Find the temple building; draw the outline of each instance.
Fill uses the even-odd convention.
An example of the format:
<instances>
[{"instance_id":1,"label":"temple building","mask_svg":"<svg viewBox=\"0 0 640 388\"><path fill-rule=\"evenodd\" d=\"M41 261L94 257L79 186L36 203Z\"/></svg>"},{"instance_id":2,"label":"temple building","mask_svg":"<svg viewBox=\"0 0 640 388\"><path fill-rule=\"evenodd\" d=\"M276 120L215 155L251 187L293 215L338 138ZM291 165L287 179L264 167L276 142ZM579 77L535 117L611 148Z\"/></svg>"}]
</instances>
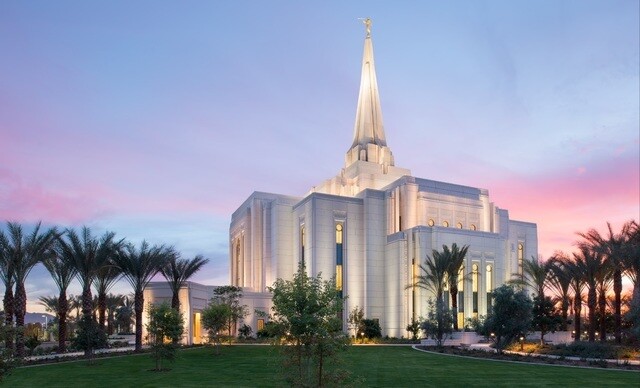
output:
<instances>
[{"instance_id":1,"label":"temple building","mask_svg":"<svg viewBox=\"0 0 640 388\"><path fill-rule=\"evenodd\" d=\"M486 189L471 187L414 177L409 170L395 165L392 151L386 141L376 75L370 22L367 18L359 95L357 104L353 140L345 155L344 167L336 175L314 187L304 197L260 192L252 193L232 215L229 233L231 284L244 288L243 304L247 305L250 314L244 321L256 331L264 325L264 318L255 314L255 310L270 311L271 299L267 289L279 278L291 279L300 261L304 260L309 276L322 275L325 280L335 276L336 288L346 297L343 320L346 331L348 314L355 306L363 308L365 318L379 320L383 335L394 337L409 336L406 328L412 319L427 315L428 291L413 286L418 267L433 250L442 250L443 244L469 245L463 271L468 280L459 283L458 322L461 328L466 319L486 314L491 302L491 291L522 270L522 259L537 256L537 228L535 223L510 220L508 210L499 208L492 202ZM184 315L189 317L190 342L196 342L195 321L204 301L192 302L185 292L183 305L190 306Z\"/></svg>"}]
</instances>

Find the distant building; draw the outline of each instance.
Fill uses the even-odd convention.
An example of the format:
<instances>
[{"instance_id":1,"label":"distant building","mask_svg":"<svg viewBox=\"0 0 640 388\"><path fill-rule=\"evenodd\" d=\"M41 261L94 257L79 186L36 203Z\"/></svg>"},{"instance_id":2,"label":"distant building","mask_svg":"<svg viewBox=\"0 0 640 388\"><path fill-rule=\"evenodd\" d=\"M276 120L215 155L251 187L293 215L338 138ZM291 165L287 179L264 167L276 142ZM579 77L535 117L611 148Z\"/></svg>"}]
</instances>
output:
<instances>
[{"instance_id":1,"label":"distant building","mask_svg":"<svg viewBox=\"0 0 640 388\"><path fill-rule=\"evenodd\" d=\"M291 279L300 261L304 260L309 275L323 274L325 280L335 276L337 289L348 297L343 310L345 327L349 311L358 306L363 308L365 317L379 320L384 335L395 337L407 336L406 327L412 319L427 315L427 291L411 286L419 270L418 266L434 249L441 250L443 244L470 245L463 271L469 275L469 281L459 283L458 323L462 327L466 318L485 315L491 302L491 291L522 270L522 259L537 256L537 226L533 223L511 220L507 210L498 208L490 199L487 189L477 188L413 177L408 169L395 166L393 155L386 142L377 84L370 28L365 36L360 89L357 107L353 141L346 154L344 168L334 177L315 187L304 197L255 192L233 213L229 233L231 284L242 287L246 293L243 301L249 308L250 314L245 320L255 331L264 325L264 318L253 313L256 309L268 312L271 306L271 298L267 290L278 278ZM196 309L189 312L190 320L197 316Z\"/></svg>"}]
</instances>

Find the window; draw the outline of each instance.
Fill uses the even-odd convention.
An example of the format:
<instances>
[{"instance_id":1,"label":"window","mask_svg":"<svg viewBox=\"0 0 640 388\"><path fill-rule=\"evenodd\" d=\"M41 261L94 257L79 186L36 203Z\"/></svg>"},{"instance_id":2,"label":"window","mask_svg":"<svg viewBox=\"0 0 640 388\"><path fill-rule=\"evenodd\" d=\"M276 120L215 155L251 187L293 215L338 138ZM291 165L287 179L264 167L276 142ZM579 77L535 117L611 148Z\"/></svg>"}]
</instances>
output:
<instances>
[{"instance_id":1,"label":"window","mask_svg":"<svg viewBox=\"0 0 640 388\"><path fill-rule=\"evenodd\" d=\"M257 331L259 331L264 330L265 326L265 320L262 318L261 318L257 320Z\"/></svg>"},{"instance_id":2,"label":"window","mask_svg":"<svg viewBox=\"0 0 640 388\"><path fill-rule=\"evenodd\" d=\"M476 229L477 231L477 228L475 224L471 224L470 229L475 231Z\"/></svg>"},{"instance_id":3,"label":"window","mask_svg":"<svg viewBox=\"0 0 640 388\"><path fill-rule=\"evenodd\" d=\"M456 226L457 226L458 229L462 229L463 227L462 223L458 222Z\"/></svg>"},{"instance_id":4,"label":"window","mask_svg":"<svg viewBox=\"0 0 640 388\"><path fill-rule=\"evenodd\" d=\"M517 257L518 263L518 273L522 279L524 275L523 270L524 251L524 247L523 243L518 243Z\"/></svg>"},{"instance_id":5,"label":"window","mask_svg":"<svg viewBox=\"0 0 640 388\"><path fill-rule=\"evenodd\" d=\"M478 309L478 276L479 278L478 264L474 263L472 266L472 281L473 303L473 309L474 317L477 317Z\"/></svg>"},{"instance_id":6,"label":"window","mask_svg":"<svg viewBox=\"0 0 640 388\"><path fill-rule=\"evenodd\" d=\"M335 231L336 233L335 239L336 243L336 289L342 297L343 283L343 242L344 236L343 225L340 223L336 223Z\"/></svg>"},{"instance_id":7,"label":"window","mask_svg":"<svg viewBox=\"0 0 640 388\"><path fill-rule=\"evenodd\" d=\"M306 237L306 233L305 226L301 224L300 231L300 261L304 263L305 261L305 251Z\"/></svg>"},{"instance_id":8,"label":"window","mask_svg":"<svg viewBox=\"0 0 640 388\"><path fill-rule=\"evenodd\" d=\"M449 227L449 222L447 221L443 221L443 224L441 224L445 227Z\"/></svg>"},{"instance_id":9,"label":"window","mask_svg":"<svg viewBox=\"0 0 640 388\"><path fill-rule=\"evenodd\" d=\"M435 221L433 219L429 219L428 224L428 226L433 227L435 225Z\"/></svg>"},{"instance_id":10,"label":"window","mask_svg":"<svg viewBox=\"0 0 640 388\"><path fill-rule=\"evenodd\" d=\"M492 298L491 300L493 285L493 278L492 265L490 264L486 266L486 284L487 308L487 312L488 314L492 306Z\"/></svg>"}]
</instances>

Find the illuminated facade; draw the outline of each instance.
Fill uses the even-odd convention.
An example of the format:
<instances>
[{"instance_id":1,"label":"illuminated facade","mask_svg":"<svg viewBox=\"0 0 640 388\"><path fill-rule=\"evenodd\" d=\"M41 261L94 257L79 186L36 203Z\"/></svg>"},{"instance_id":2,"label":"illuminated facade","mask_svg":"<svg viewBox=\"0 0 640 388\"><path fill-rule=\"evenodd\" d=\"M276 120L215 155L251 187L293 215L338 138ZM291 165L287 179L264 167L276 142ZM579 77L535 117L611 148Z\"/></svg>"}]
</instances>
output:
<instances>
[{"instance_id":1,"label":"illuminated facade","mask_svg":"<svg viewBox=\"0 0 640 388\"><path fill-rule=\"evenodd\" d=\"M379 320L384 335L399 337L408 335L405 329L412 319L426 315L427 291L411 287L417 268L434 249L441 250L443 244L470 245L463 271L468 275L468 281L459 283L458 321L462 325L466 318L485 314L491 302L491 290L508 280L512 273L520 273L523 258L537 257L537 226L532 223L510 220L507 210L496 207L490 200L488 190L413 177L409 170L395 166L393 155L386 142L376 77L369 23L365 39L360 90L357 107L353 142L346 154L344 168L334 177L315 187L304 197L255 192L232 214L229 237L230 251L231 284L245 289L244 303L252 314L244 321L256 330L261 323L253 310L269 311L271 303L267 289L278 278L291 279L299 261L304 260L308 273L313 276L322 273L325 279L335 276L337 290L347 297L344 308L345 330L348 312L356 306L364 308L365 317Z\"/></svg>"}]
</instances>

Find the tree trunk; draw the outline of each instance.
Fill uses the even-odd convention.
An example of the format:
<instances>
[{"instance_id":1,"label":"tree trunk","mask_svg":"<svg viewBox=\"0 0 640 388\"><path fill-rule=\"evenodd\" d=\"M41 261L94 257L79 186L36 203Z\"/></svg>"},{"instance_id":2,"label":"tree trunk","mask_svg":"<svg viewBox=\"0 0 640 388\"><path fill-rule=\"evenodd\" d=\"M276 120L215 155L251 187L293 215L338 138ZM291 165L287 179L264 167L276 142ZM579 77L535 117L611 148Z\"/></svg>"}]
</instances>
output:
<instances>
[{"instance_id":1,"label":"tree trunk","mask_svg":"<svg viewBox=\"0 0 640 388\"><path fill-rule=\"evenodd\" d=\"M458 290L457 285L456 287L452 287L450 288L450 292L452 300L452 311L454 315L454 330L457 331L459 330L458 319L458 303L457 298Z\"/></svg>"},{"instance_id":2,"label":"tree trunk","mask_svg":"<svg viewBox=\"0 0 640 388\"><path fill-rule=\"evenodd\" d=\"M568 331L568 317L569 301L567 298L563 298L562 303L562 309L563 329L564 331Z\"/></svg>"},{"instance_id":3,"label":"tree trunk","mask_svg":"<svg viewBox=\"0 0 640 388\"><path fill-rule=\"evenodd\" d=\"M135 351L142 351L142 321L144 301L143 292L141 291L136 291L135 296L135 308L134 306L136 319L135 342Z\"/></svg>"},{"instance_id":4,"label":"tree trunk","mask_svg":"<svg viewBox=\"0 0 640 388\"><path fill-rule=\"evenodd\" d=\"M98 319L99 327L103 330L105 330L106 312L106 293L101 292L98 296Z\"/></svg>"},{"instance_id":5,"label":"tree trunk","mask_svg":"<svg viewBox=\"0 0 640 388\"><path fill-rule=\"evenodd\" d=\"M595 340L596 318L595 320L596 312L596 291L595 286L589 288L588 294L588 298L587 302L589 309L589 331L588 336L589 342L594 342Z\"/></svg>"},{"instance_id":6,"label":"tree trunk","mask_svg":"<svg viewBox=\"0 0 640 388\"><path fill-rule=\"evenodd\" d=\"M66 319L68 310L68 303L65 291L61 291L59 296L58 303L58 338L59 342L58 349L58 353L64 353L66 350L67 328L67 323Z\"/></svg>"},{"instance_id":7,"label":"tree trunk","mask_svg":"<svg viewBox=\"0 0 640 388\"><path fill-rule=\"evenodd\" d=\"M5 315L5 325L8 331L13 329L14 303L14 298L12 289L13 285L11 284L7 284L3 300L3 304ZM13 356L14 349L13 334L14 334L11 330L5 337L5 347Z\"/></svg>"},{"instance_id":8,"label":"tree trunk","mask_svg":"<svg viewBox=\"0 0 640 388\"><path fill-rule=\"evenodd\" d=\"M576 342L580 341L581 333L581 307L582 303L581 299L579 295L578 295L574 297L574 328L575 334L574 338L575 342Z\"/></svg>"},{"instance_id":9,"label":"tree trunk","mask_svg":"<svg viewBox=\"0 0 640 388\"><path fill-rule=\"evenodd\" d=\"M93 319L92 312L92 305L93 303L91 289L90 287L91 285L88 281L83 289L82 296L82 319L86 320L87 322ZM93 352L92 347L89 340L89 346L85 350L84 357L90 358Z\"/></svg>"},{"instance_id":10,"label":"tree trunk","mask_svg":"<svg viewBox=\"0 0 640 388\"><path fill-rule=\"evenodd\" d=\"M178 295L179 290L173 292L172 299L171 307L177 311L179 311L180 307L179 293Z\"/></svg>"},{"instance_id":11,"label":"tree trunk","mask_svg":"<svg viewBox=\"0 0 640 388\"><path fill-rule=\"evenodd\" d=\"M617 269L614 271L613 284L615 296L614 305L614 316L615 320L614 325L614 329L615 339L616 343L620 344L622 340L621 327L621 304L622 282L622 274L621 270Z\"/></svg>"},{"instance_id":12,"label":"tree trunk","mask_svg":"<svg viewBox=\"0 0 640 388\"><path fill-rule=\"evenodd\" d=\"M26 310L26 300L27 302L26 291L23 283L16 283L16 290L14 302L14 309L16 320L16 351L17 357L22 358L25 354L24 325L24 321Z\"/></svg>"},{"instance_id":13,"label":"tree trunk","mask_svg":"<svg viewBox=\"0 0 640 388\"><path fill-rule=\"evenodd\" d=\"M598 299L600 318L600 333L599 337L601 342L606 342L606 296L605 292L604 287L601 287L599 295L599 301Z\"/></svg>"}]
</instances>

